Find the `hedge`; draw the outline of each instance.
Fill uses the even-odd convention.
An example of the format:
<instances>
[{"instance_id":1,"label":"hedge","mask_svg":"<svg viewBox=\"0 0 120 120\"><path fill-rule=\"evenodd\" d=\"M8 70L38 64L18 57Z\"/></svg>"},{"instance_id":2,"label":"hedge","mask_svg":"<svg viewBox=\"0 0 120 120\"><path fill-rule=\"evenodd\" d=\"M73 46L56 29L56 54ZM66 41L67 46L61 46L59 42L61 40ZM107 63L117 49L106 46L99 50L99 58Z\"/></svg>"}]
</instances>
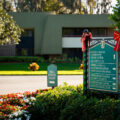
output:
<instances>
[{"instance_id":1,"label":"hedge","mask_svg":"<svg viewBox=\"0 0 120 120\"><path fill-rule=\"evenodd\" d=\"M31 115L31 120L120 120L120 100L116 100L111 98L99 99L94 97L88 98L87 97L83 95L81 87L63 86L65 87L59 87L53 90L50 90L39 95L37 97L33 107L32 108L29 112Z\"/></svg>"},{"instance_id":2,"label":"hedge","mask_svg":"<svg viewBox=\"0 0 120 120\"><path fill-rule=\"evenodd\" d=\"M82 60L81 59L77 57L69 58L58 58L54 57L56 58L51 58L51 57L48 59L43 58L45 57L42 57L38 56L40 57L34 56L1 56L0 58L0 62L41 62L42 63L46 62L50 62L50 63L54 61L56 63L65 63L63 62L70 63L81 63Z\"/></svg>"},{"instance_id":3,"label":"hedge","mask_svg":"<svg viewBox=\"0 0 120 120\"><path fill-rule=\"evenodd\" d=\"M0 62L43 62L41 63L45 62L45 59L42 57L26 56L3 56L5 57L0 57Z\"/></svg>"}]
</instances>

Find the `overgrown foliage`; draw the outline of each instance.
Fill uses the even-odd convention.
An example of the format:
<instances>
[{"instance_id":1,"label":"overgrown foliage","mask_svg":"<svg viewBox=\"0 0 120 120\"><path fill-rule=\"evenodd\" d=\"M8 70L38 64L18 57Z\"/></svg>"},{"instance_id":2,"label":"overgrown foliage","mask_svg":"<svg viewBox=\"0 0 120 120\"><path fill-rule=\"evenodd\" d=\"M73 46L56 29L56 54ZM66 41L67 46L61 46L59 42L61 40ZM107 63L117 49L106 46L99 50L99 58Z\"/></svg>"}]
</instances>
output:
<instances>
[{"instance_id":1,"label":"overgrown foliage","mask_svg":"<svg viewBox=\"0 0 120 120\"><path fill-rule=\"evenodd\" d=\"M2 8L2 4L0 1L0 45L11 44L18 44L20 40L19 38L20 38L21 33L21 29L20 28L15 22L12 17L13 16L11 16Z\"/></svg>"}]
</instances>

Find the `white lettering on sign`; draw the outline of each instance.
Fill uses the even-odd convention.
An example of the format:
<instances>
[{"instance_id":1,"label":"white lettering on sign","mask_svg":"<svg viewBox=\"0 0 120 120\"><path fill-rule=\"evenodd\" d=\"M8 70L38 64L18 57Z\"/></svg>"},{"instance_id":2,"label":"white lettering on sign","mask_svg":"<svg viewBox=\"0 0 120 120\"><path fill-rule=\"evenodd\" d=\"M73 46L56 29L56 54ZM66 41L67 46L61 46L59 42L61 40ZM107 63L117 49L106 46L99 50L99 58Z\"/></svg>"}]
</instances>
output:
<instances>
[{"instance_id":1,"label":"white lettering on sign","mask_svg":"<svg viewBox=\"0 0 120 120\"><path fill-rule=\"evenodd\" d=\"M113 70L116 70L116 68L113 68Z\"/></svg>"},{"instance_id":2,"label":"white lettering on sign","mask_svg":"<svg viewBox=\"0 0 120 120\"><path fill-rule=\"evenodd\" d=\"M54 81L49 81L49 83L54 84L56 82Z\"/></svg>"},{"instance_id":3,"label":"white lettering on sign","mask_svg":"<svg viewBox=\"0 0 120 120\"><path fill-rule=\"evenodd\" d=\"M54 77L49 77L49 79L53 80L54 79L56 78Z\"/></svg>"},{"instance_id":4,"label":"white lettering on sign","mask_svg":"<svg viewBox=\"0 0 120 120\"><path fill-rule=\"evenodd\" d=\"M113 77L113 81L114 80L117 78Z\"/></svg>"},{"instance_id":5,"label":"white lettering on sign","mask_svg":"<svg viewBox=\"0 0 120 120\"><path fill-rule=\"evenodd\" d=\"M55 72L53 71L48 71L52 74Z\"/></svg>"},{"instance_id":6,"label":"white lettering on sign","mask_svg":"<svg viewBox=\"0 0 120 120\"><path fill-rule=\"evenodd\" d=\"M51 76L56 76L56 74L48 74L49 78Z\"/></svg>"},{"instance_id":7,"label":"white lettering on sign","mask_svg":"<svg viewBox=\"0 0 120 120\"><path fill-rule=\"evenodd\" d=\"M115 59L115 53L113 56L113 59Z\"/></svg>"}]
</instances>

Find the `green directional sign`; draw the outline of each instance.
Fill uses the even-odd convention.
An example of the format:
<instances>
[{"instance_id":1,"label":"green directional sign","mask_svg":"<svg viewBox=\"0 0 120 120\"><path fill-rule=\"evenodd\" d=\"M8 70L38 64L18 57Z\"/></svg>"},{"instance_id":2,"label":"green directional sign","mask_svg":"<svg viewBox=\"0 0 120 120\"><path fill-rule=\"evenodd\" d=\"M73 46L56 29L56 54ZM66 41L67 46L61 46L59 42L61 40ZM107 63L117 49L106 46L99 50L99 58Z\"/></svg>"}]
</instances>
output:
<instances>
[{"instance_id":1,"label":"green directional sign","mask_svg":"<svg viewBox=\"0 0 120 120\"><path fill-rule=\"evenodd\" d=\"M94 45L89 48L89 60L88 65L89 63L88 68L89 66L88 87L89 89L105 91L118 92L118 71L117 73L118 69L117 64L118 63L117 58L118 56L116 51L113 51L114 48L115 47L110 44L104 41L102 41Z\"/></svg>"},{"instance_id":2,"label":"green directional sign","mask_svg":"<svg viewBox=\"0 0 120 120\"><path fill-rule=\"evenodd\" d=\"M47 69L48 71L47 77L48 87L56 87L58 83L57 82L57 66L53 64L52 64L50 65L49 65Z\"/></svg>"}]
</instances>

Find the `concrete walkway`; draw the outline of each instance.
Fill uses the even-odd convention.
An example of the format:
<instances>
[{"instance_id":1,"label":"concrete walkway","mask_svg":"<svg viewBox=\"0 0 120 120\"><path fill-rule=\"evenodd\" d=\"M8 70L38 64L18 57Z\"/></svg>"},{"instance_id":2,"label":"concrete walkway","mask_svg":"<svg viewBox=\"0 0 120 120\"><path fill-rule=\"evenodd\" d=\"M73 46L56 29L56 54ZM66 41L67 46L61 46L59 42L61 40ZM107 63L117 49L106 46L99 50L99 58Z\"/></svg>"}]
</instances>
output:
<instances>
[{"instance_id":1,"label":"concrete walkway","mask_svg":"<svg viewBox=\"0 0 120 120\"><path fill-rule=\"evenodd\" d=\"M43 89L48 88L47 85L47 76L0 76L0 95L2 94L15 93L19 92L32 91L36 91L38 89ZM63 85L64 82L68 83L70 85L75 85L82 84L83 82L83 76L81 75L59 75L58 78L58 85Z\"/></svg>"}]
</instances>

